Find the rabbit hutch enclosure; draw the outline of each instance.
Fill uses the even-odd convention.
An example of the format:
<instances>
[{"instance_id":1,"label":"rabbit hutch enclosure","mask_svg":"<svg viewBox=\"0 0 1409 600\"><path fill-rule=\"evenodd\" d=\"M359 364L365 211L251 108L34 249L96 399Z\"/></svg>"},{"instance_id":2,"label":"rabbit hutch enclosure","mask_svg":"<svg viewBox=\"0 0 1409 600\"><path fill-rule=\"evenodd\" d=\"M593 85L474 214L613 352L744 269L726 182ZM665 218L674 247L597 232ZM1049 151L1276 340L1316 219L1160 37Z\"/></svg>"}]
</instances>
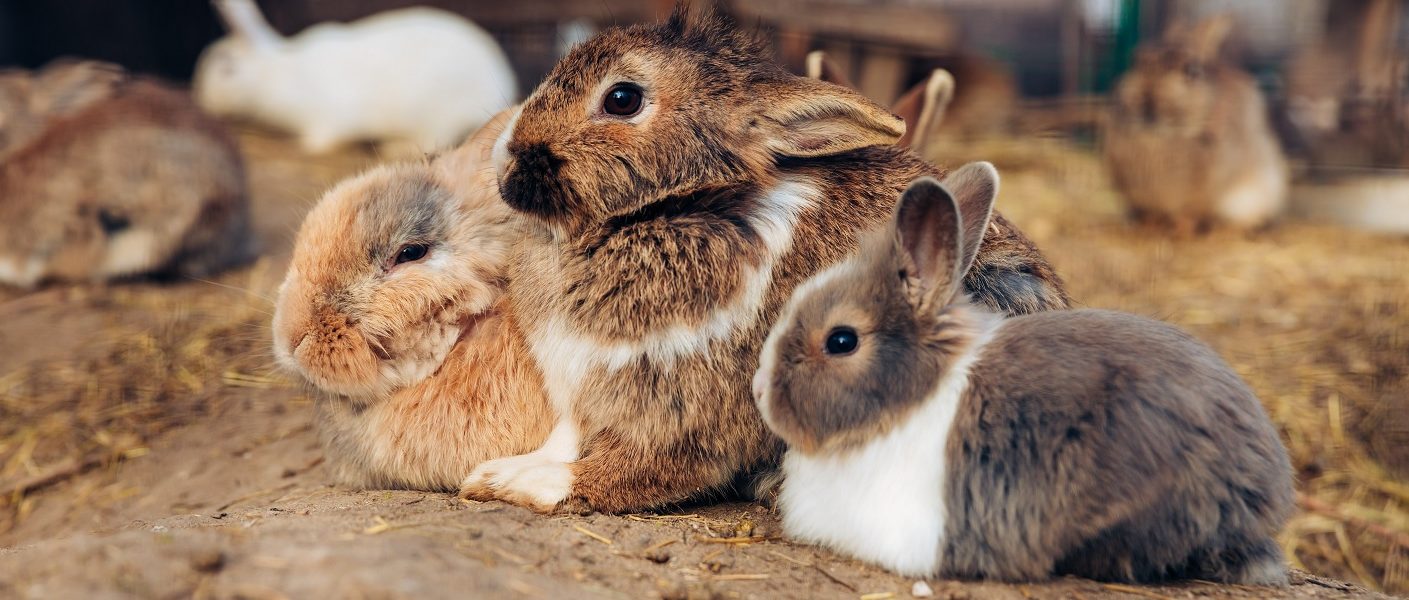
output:
<instances>
[{"instance_id":1,"label":"rabbit hutch enclosure","mask_svg":"<svg viewBox=\"0 0 1409 600\"><path fill-rule=\"evenodd\" d=\"M451 313L456 301L489 315L517 246L503 198L510 107L573 68L553 69L574 48L615 27L660 22L673 12L673 0L281 0L0 2L0 464L0 597L429 597L898 598L1380 597L1409 594L1409 4L1400 0L720 0L691 7L725 14L787 72L847 87L906 122L888 139L947 169L987 160L1001 177L995 208L1045 256L1074 308L1114 309L1174 324L1210 346L1255 393L1287 451L1295 483L1294 511L1276 533L1292 585L1259 587L1180 579L1147 584L1068 577L1016 583L904 575L793 538L774 495L752 500L742 486L637 510L560 510L551 515L457 491L477 462L551 446L551 408L542 393L494 409L542 417L528 425L498 414L492 431L404 441L416 431L389 430L397 452L364 441L386 426L355 420L369 407L329 399L367 388L399 402L410 421L476 420L472 403L440 409L435 384L480 402L516 394L512 379L533 361L532 340L509 334L512 320ZM375 279L408 263L451 260L450 242L382 246L404 220L410 231L467 234L470 265L414 290L462 285L430 301ZM313 374L298 323L339 320L340 331L376 330L338 377ZM445 366L385 366L403 343L421 352L432 339ZM416 198L475 197L469 228ZM607 114L639 114L640 87L608 89ZM450 319L400 341L406 316L420 310ZM330 313L317 299L360 307L354 317ZM428 456L455 465L438 471L407 466ZM528 332L547 303L513 317ZM663 301L634 306L641 314L662 310ZM463 340L489 340L505 357ZM1137 491L1153 474L1128 473Z\"/></svg>"}]
</instances>

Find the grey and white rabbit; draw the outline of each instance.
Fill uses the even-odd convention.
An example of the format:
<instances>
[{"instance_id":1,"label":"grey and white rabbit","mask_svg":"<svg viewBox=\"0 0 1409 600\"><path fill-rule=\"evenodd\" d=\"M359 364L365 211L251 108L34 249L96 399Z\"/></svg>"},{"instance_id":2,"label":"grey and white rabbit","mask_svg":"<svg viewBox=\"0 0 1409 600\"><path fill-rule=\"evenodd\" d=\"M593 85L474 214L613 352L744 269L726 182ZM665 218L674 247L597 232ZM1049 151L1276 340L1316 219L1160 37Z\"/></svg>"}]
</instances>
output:
<instances>
[{"instance_id":1,"label":"grey and white rabbit","mask_svg":"<svg viewBox=\"0 0 1409 600\"><path fill-rule=\"evenodd\" d=\"M1293 509L1292 475L1286 451L1253 392L1214 351L1173 326L1136 316L1100 310L1048 311L1006 319L970 302L961 285L988 223L997 188L997 172L987 163L973 163L943 179L920 178L904 192L890 225L863 235L860 252L800 284L769 334L752 387L766 424L788 444L779 507L787 536L827 546L907 575L1030 581L1066 574L1120 582L1194 578L1250 584L1286 584L1286 568L1274 537Z\"/></svg>"}]
</instances>

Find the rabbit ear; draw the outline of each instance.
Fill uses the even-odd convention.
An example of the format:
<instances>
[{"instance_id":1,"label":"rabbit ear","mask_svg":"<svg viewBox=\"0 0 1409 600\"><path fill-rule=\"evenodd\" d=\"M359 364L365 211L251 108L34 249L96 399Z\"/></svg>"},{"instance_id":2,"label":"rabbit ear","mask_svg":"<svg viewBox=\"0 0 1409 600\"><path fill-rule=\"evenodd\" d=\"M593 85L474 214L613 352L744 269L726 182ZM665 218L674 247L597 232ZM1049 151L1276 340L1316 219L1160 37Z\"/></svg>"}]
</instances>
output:
<instances>
[{"instance_id":1,"label":"rabbit ear","mask_svg":"<svg viewBox=\"0 0 1409 600\"><path fill-rule=\"evenodd\" d=\"M963 249L959 266L961 275L968 272L976 258L991 217L999 185L999 175L994 166L987 162L975 162L964 165L944 178L942 183L958 206L961 219Z\"/></svg>"},{"instance_id":2,"label":"rabbit ear","mask_svg":"<svg viewBox=\"0 0 1409 600\"><path fill-rule=\"evenodd\" d=\"M912 149L923 154L926 143L933 139L933 135L943 121L944 114L953 97L954 91L954 81L952 75L944 69L935 69L931 75L901 96L892 107L892 111L906 122L906 131L898 143L899 146Z\"/></svg>"},{"instance_id":3,"label":"rabbit ear","mask_svg":"<svg viewBox=\"0 0 1409 600\"><path fill-rule=\"evenodd\" d=\"M855 87L837 65L826 57L825 51L815 49L806 56L805 73L808 78L815 79L854 89Z\"/></svg>"},{"instance_id":4,"label":"rabbit ear","mask_svg":"<svg viewBox=\"0 0 1409 600\"><path fill-rule=\"evenodd\" d=\"M969 163L953 172L941 182L927 177L916 180L903 194L895 213L895 225L901 248L907 253L914 268L913 275L921 282L920 305L934 311L949 304L962 289L964 276L971 268L987 229L997 191L998 175L993 166L985 162Z\"/></svg>"},{"instance_id":5,"label":"rabbit ear","mask_svg":"<svg viewBox=\"0 0 1409 600\"><path fill-rule=\"evenodd\" d=\"M497 196L497 183L493 157L494 147L501 136L518 115L521 105L514 105L500 112L464 141L461 145L438 156L433 160L432 165L441 175L446 185L463 196Z\"/></svg>"},{"instance_id":6,"label":"rabbit ear","mask_svg":"<svg viewBox=\"0 0 1409 600\"><path fill-rule=\"evenodd\" d=\"M233 34L247 40L256 47L267 48L275 46L282 40L282 36L270 26L254 0L213 0L214 5L222 19Z\"/></svg>"},{"instance_id":7,"label":"rabbit ear","mask_svg":"<svg viewBox=\"0 0 1409 600\"><path fill-rule=\"evenodd\" d=\"M895 210L895 224L899 245L909 257L913 271L909 274L920 282L921 288L918 298L923 309L936 310L948 304L961 284L963 272L958 268L963 253L962 228L958 205L950 194L938 180L928 177L916 180L905 190Z\"/></svg>"},{"instance_id":8,"label":"rabbit ear","mask_svg":"<svg viewBox=\"0 0 1409 600\"><path fill-rule=\"evenodd\" d=\"M1195 25L1188 35L1187 44L1192 53L1199 59L1203 61L1211 61L1218 57L1219 51L1233 28L1233 20L1227 13L1207 18Z\"/></svg>"},{"instance_id":9,"label":"rabbit ear","mask_svg":"<svg viewBox=\"0 0 1409 600\"><path fill-rule=\"evenodd\" d=\"M831 155L870 146L893 144L905 133L905 122L853 90L837 85L812 79L790 76L762 86L757 112L759 126L764 128L769 150L778 156L797 157L811 157Z\"/></svg>"}]
</instances>

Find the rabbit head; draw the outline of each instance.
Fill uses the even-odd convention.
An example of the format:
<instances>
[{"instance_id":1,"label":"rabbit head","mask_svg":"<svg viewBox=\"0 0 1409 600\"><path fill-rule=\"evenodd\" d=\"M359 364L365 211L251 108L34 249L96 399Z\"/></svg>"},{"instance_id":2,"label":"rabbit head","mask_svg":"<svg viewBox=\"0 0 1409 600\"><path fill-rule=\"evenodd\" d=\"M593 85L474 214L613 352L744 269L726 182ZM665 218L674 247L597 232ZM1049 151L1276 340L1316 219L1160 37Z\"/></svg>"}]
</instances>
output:
<instances>
[{"instance_id":1,"label":"rabbit head","mask_svg":"<svg viewBox=\"0 0 1409 600\"><path fill-rule=\"evenodd\" d=\"M525 103L500 163L500 190L509 205L551 226L568 228L630 213L664 198L744 182L765 183L777 160L834 154L874 145L893 144L904 132L904 122L854 91L836 85L791 75L769 60L762 43L713 13L693 17L680 6L665 24L608 30L572 50Z\"/></svg>"},{"instance_id":2,"label":"rabbit head","mask_svg":"<svg viewBox=\"0 0 1409 600\"><path fill-rule=\"evenodd\" d=\"M453 347L503 295L505 267L518 230L514 216L493 193L492 182L465 181L464 161L455 154L475 148L462 148L430 164L382 166L333 187L310 213L299 233L292 262L280 292L274 319L274 349L280 362L324 390L348 396L355 401L372 400L418 382L435 372Z\"/></svg>"},{"instance_id":3,"label":"rabbit head","mask_svg":"<svg viewBox=\"0 0 1409 600\"><path fill-rule=\"evenodd\" d=\"M989 220L997 190L997 173L989 163L971 163L951 173L942 183L928 177L917 180L905 191L887 228L862 234L861 248L853 257L813 277L797 288L766 340L752 390L766 423L792 448L803 453L830 452L852 447L893 426L926 397L946 371L946 367L972 343L977 329L963 293L963 277L973 262Z\"/></svg>"},{"instance_id":4,"label":"rabbit head","mask_svg":"<svg viewBox=\"0 0 1409 600\"><path fill-rule=\"evenodd\" d=\"M1226 66L1220 60L1220 49L1232 28L1233 21L1225 15L1206 19L1193 26L1177 22L1166 31L1162 43L1138 50L1134 67L1119 83L1115 91L1117 117L1194 134L1201 131L1215 107L1218 95L1214 80Z\"/></svg>"},{"instance_id":5,"label":"rabbit head","mask_svg":"<svg viewBox=\"0 0 1409 600\"><path fill-rule=\"evenodd\" d=\"M198 58L192 84L193 93L198 103L211 113L223 116L246 113L258 107L261 90L268 87L266 79L284 63L284 38L267 23L254 0L217 0L214 4L231 34L209 46Z\"/></svg>"}]
</instances>

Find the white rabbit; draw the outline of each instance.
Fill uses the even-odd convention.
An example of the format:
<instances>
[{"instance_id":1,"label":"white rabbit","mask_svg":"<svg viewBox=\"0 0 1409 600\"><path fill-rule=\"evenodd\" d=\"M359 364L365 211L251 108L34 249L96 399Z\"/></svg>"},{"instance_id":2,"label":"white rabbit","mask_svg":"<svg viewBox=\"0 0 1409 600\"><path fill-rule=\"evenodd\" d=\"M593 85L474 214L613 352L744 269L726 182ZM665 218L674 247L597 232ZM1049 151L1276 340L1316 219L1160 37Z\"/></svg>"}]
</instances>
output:
<instances>
[{"instance_id":1,"label":"white rabbit","mask_svg":"<svg viewBox=\"0 0 1409 600\"><path fill-rule=\"evenodd\" d=\"M287 39L265 21L253 0L215 0L215 5L233 33L211 45L198 60L194 81L195 98L204 109L219 116L246 118L296 133L305 151L320 154L348 142L363 140L402 142L428 152L452 146L516 100L516 81L505 55L488 33L455 14L428 8L411 8L384 12L347 24L323 22Z\"/></svg>"}]
</instances>

